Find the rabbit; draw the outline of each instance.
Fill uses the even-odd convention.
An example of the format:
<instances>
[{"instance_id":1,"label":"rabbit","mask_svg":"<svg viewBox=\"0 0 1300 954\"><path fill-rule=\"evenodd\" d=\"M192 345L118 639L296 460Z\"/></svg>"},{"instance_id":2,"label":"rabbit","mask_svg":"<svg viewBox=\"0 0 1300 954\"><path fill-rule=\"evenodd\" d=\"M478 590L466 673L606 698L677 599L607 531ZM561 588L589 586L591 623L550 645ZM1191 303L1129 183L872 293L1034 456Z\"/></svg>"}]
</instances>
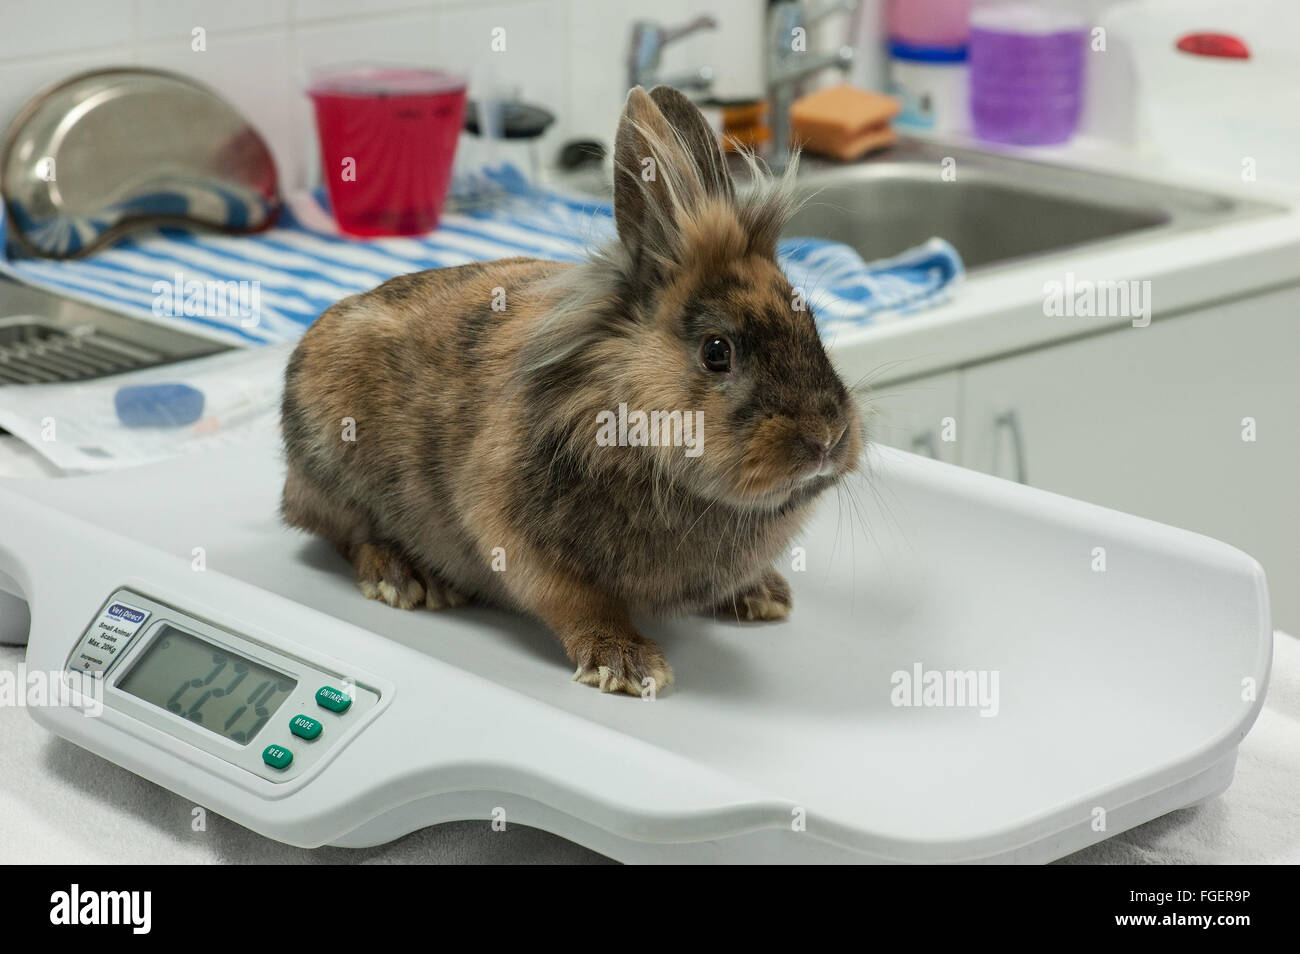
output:
<instances>
[{"instance_id":1,"label":"rabbit","mask_svg":"<svg viewBox=\"0 0 1300 954\"><path fill-rule=\"evenodd\" d=\"M614 209L617 240L579 264L515 258L401 275L331 306L302 337L287 366L282 411L287 473L282 502L283 521L327 539L352 563L363 595L399 608L450 608L475 600L535 616L552 631L575 668L573 679L603 691L645 696L669 687L675 675L659 646L639 632L632 619L713 611L741 620L784 620L792 606L791 587L773 567L823 492L859 466L866 439L861 411L827 357L813 317L775 262L778 233L794 209L789 176L775 182L747 155L758 188L738 196L714 132L680 91L631 89L616 135ZM696 450L632 436L614 443L611 420L638 411L691 412Z\"/></svg>"}]
</instances>

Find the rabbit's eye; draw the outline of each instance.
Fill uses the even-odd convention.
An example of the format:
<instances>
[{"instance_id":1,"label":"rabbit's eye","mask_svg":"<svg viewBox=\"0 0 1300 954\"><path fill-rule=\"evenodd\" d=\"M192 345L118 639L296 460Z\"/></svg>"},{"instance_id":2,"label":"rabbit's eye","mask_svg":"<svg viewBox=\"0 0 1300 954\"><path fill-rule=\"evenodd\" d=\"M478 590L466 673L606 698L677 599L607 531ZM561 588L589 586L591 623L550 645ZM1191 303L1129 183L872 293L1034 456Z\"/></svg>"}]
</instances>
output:
<instances>
[{"instance_id":1,"label":"rabbit's eye","mask_svg":"<svg viewBox=\"0 0 1300 954\"><path fill-rule=\"evenodd\" d=\"M717 335L710 335L705 337L701 345L700 358L704 367L710 371L722 373L730 371L732 366L732 346L730 341L725 337Z\"/></svg>"}]
</instances>

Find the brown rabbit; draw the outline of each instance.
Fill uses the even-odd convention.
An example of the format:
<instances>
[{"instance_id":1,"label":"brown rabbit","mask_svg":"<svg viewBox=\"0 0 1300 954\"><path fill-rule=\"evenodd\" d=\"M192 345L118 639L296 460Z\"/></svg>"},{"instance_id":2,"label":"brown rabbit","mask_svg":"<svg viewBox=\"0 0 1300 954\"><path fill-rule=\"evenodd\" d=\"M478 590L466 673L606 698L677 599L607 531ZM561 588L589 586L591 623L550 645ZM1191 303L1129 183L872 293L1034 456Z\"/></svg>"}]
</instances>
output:
<instances>
[{"instance_id":1,"label":"brown rabbit","mask_svg":"<svg viewBox=\"0 0 1300 954\"><path fill-rule=\"evenodd\" d=\"M362 593L396 607L452 608L474 598L535 615L554 631L583 683L635 695L669 686L674 676L659 647L636 630L631 617L713 610L752 620L784 619L791 609L791 588L772 567L822 492L858 465L864 442L861 414L826 356L813 318L775 263L777 236L792 208L787 185L760 177L758 190L738 198L715 138L694 106L673 88L637 89L628 96L616 139L615 212L619 241L579 266L519 258L402 275L330 307L303 337L288 366L282 413L288 465L282 508L285 521L329 539L353 563ZM670 413L637 428L635 411ZM620 446L611 418L630 422Z\"/></svg>"}]
</instances>

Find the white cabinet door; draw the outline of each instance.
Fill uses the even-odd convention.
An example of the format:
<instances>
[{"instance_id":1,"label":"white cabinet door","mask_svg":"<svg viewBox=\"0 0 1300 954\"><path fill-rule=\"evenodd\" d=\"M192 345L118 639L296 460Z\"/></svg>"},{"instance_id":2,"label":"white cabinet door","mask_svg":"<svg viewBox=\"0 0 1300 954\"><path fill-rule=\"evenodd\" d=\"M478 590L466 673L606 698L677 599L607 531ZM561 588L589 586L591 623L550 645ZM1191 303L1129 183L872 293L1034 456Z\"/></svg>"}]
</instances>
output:
<instances>
[{"instance_id":1,"label":"white cabinet door","mask_svg":"<svg viewBox=\"0 0 1300 954\"><path fill-rule=\"evenodd\" d=\"M962 462L978 469L1215 537L1242 549L1260 561L1268 574L1275 626L1300 632L1300 371L1300 289L1292 288L1156 322L1145 328L1129 328L967 369L963 395L971 435Z\"/></svg>"},{"instance_id":2,"label":"white cabinet door","mask_svg":"<svg viewBox=\"0 0 1300 954\"><path fill-rule=\"evenodd\" d=\"M964 436L960 408L960 375L957 371L901 382L881 385L878 389L869 389L860 395L860 403L866 415L868 439L873 442L933 457L951 463L960 463L960 438Z\"/></svg>"}]
</instances>

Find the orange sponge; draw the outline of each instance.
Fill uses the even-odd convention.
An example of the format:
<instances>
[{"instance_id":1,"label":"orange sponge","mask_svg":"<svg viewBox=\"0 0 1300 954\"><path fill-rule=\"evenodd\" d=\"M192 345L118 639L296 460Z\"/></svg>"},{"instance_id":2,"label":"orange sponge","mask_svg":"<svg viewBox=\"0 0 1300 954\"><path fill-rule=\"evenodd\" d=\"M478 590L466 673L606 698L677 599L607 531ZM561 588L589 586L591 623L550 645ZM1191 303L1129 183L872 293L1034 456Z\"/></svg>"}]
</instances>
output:
<instances>
[{"instance_id":1,"label":"orange sponge","mask_svg":"<svg viewBox=\"0 0 1300 954\"><path fill-rule=\"evenodd\" d=\"M796 100L789 109L792 140L806 150L846 161L858 158L870 151L892 144L897 137L889 121L901 111L901 104L894 98L841 84L813 92Z\"/></svg>"},{"instance_id":2,"label":"orange sponge","mask_svg":"<svg viewBox=\"0 0 1300 954\"><path fill-rule=\"evenodd\" d=\"M722 107L723 132L723 146L726 151L733 152L743 149L756 150L771 140L770 129L766 122L767 104L761 101L731 104Z\"/></svg>"},{"instance_id":3,"label":"orange sponge","mask_svg":"<svg viewBox=\"0 0 1300 954\"><path fill-rule=\"evenodd\" d=\"M737 152L743 150L757 151L771 139L771 129L765 124L756 124L748 126L729 127L724 135L723 146L727 152Z\"/></svg>"}]
</instances>

